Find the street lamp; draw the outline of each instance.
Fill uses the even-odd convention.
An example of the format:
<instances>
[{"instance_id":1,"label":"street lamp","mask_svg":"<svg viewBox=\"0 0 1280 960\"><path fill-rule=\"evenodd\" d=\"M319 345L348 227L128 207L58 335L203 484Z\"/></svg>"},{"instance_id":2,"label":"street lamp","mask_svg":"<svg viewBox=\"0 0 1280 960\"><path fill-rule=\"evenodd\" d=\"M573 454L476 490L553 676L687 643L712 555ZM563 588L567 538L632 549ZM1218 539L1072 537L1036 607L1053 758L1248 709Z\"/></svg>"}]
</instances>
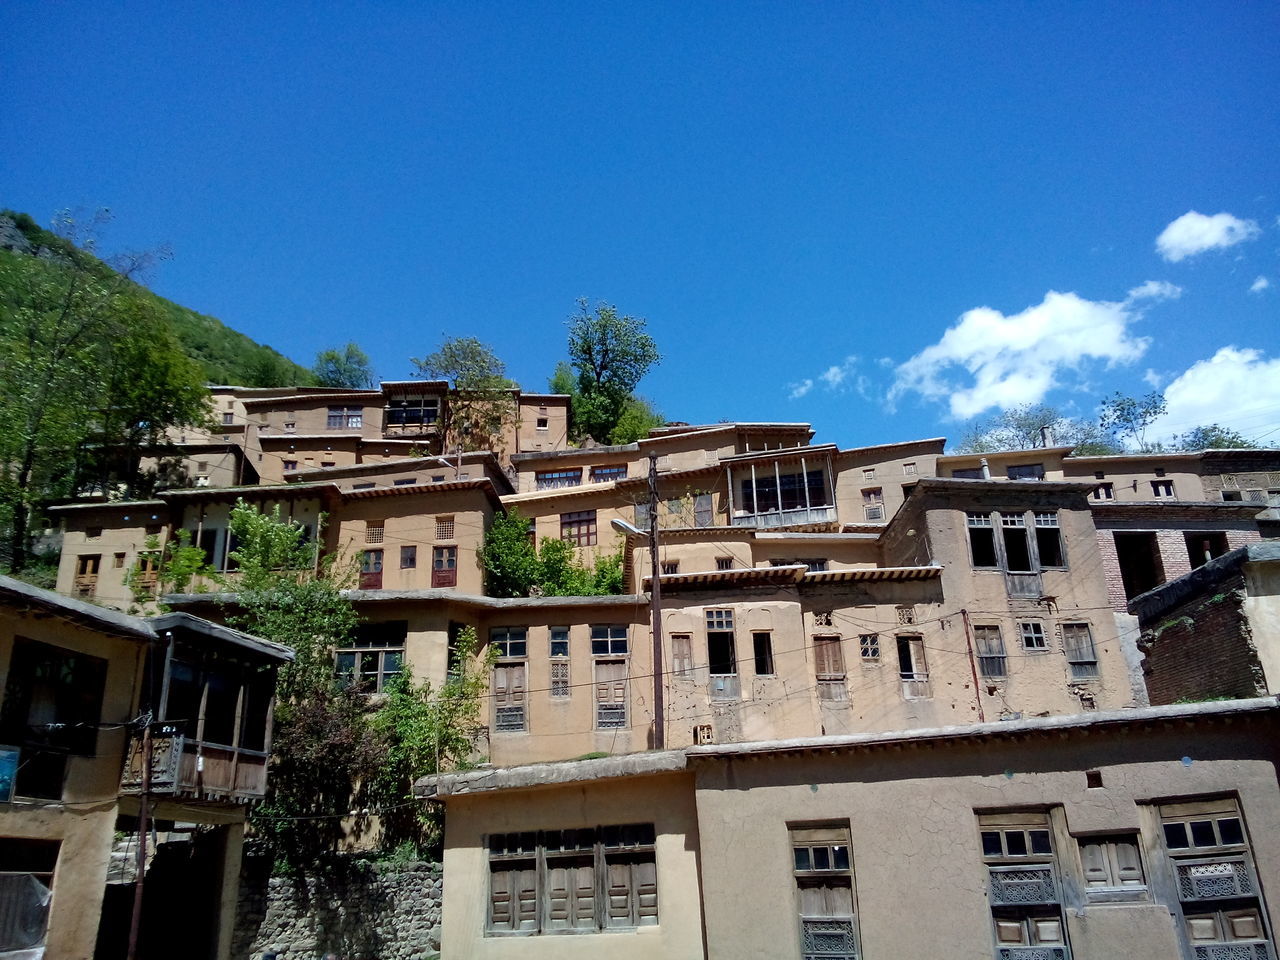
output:
<instances>
[{"instance_id":1,"label":"street lamp","mask_svg":"<svg viewBox=\"0 0 1280 960\"><path fill-rule=\"evenodd\" d=\"M656 468L656 455L650 454L650 477L649 532L644 532L634 525L619 518L611 518L611 527L625 535L634 535L648 539L649 543L651 564L651 587L650 594L652 639L654 724L654 749L665 749L665 737L663 674L663 655L661 625L660 569L658 547Z\"/></svg>"}]
</instances>

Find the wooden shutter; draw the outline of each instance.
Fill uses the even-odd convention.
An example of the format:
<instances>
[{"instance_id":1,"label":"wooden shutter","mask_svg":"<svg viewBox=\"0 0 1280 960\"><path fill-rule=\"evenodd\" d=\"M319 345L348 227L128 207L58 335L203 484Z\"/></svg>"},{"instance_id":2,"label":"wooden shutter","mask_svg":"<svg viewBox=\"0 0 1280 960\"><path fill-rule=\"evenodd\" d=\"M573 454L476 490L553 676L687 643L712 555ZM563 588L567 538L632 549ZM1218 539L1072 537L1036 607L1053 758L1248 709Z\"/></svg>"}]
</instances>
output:
<instances>
[{"instance_id":1,"label":"wooden shutter","mask_svg":"<svg viewBox=\"0 0 1280 960\"><path fill-rule=\"evenodd\" d=\"M1128 841L1117 841L1114 845L1116 869L1116 879L1119 886L1140 886L1145 885L1140 856L1138 851L1136 842Z\"/></svg>"},{"instance_id":2,"label":"wooden shutter","mask_svg":"<svg viewBox=\"0 0 1280 960\"><path fill-rule=\"evenodd\" d=\"M608 863L607 868L607 922L609 926L630 926L635 924L632 918L632 872L630 863Z\"/></svg>"},{"instance_id":3,"label":"wooden shutter","mask_svg":"<svg viewBox=\"0 0 1280 960\"><path fill-rule=\"evenodd\" d=\"M658 919L656 864L653 860L632 863L632 875L636 898L636 925L657 925Z\"/></svg>"},{"instance_id":4,"label":"wooden shutter","mask_svg":"<svg viewBox=\"0 0 1280 960\"><path fill-rule=\"evenodd\" d=\"M1081 856L1086 884L1091 887L1112 885L1111 875L1109 867L1106 846L1104 842L1082 844L1081 849Z\"/></svg>"},{"instance_id":5,"label":"wooden shutter","mask_svg":"<svg viewBox=\"0 0 1280 960\"><path fill-rule=\"evenodd\" d=\"M814 637L814 643L816 672L819 678L838 676L842 677L845 672L840 637Z\"/></svg>"},{"instance_id":6,"label":"wooden shutter","mask_svg":"<svg viewBox=\"0 0 1280 960\"><path fill-rule=\"evenodd\" d=\"M671 637L672 645L673 675L680 677L689 677L692 673L691 635L686 634L676 634Z\"/></svg>"},{"instance_id":7,"label":"wooden shutter","mask_svg":"<svg viewBox=\"0 0 1280 960\"><path fill-rule=\"evenodd\" d=\"M711 494L698 494L695 498L694 506L695 520L695 527L711 527L713 518L712 499Z\"/></svg>"},{"instance_id":8,"label":"wooden shutter","mask_svg":"<svg viewBox=\"0 0 1280 960\"><path fill-rule=\"evenodd\" d=\"M565 863L550 861L547 868L548 929L593 928L595 924L594 913L594 870L590 862L572 861Z\"/></svg>"},{"instance_id":9,"label":"wooden shutter","mask_svg":"<svg viewBox=\"0 0 1280 960\"><path fill-rule=\"evenodd\" d=\"M495 870L491 874L491 928L497 930L537 930L536 870L532 867L513 866L508 869Z\"/></svg>"}]
</instances>

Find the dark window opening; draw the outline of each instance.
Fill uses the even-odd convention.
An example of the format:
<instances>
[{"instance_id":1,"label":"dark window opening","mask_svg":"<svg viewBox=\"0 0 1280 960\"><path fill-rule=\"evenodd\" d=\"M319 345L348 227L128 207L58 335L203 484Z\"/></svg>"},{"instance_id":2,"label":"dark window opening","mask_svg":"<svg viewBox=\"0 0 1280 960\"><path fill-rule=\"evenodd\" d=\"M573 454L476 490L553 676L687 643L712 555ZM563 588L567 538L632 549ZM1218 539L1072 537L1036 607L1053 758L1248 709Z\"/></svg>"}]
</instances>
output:
<instances>
[{"instance_id":1,"label":"dark window opening","mask_svg":"<svg viewBox=\"0 0 1280 960\"><path fill-rule=\"evenodd\" d=\"M709 670L711 675L735 675L737 671L734 643L734 634L730 632L707 632L708 644Z\"/></svg>"},{"instance_id":2,"label":"dark window opening","mask_svg":"<svg viewBox=\"0 0 1280 960\"><path fill-rule=\"evenodd\" d=\"M1225 532L1187 532L1185 536L1190 562L1193 569L1201 566L1213 559L1219 557L1228 552L1229 548Z\"/></svg>"},{"instance_id":3,"label":"dark window opening","mask_svg":"<svg viewBox=\"0 0 1280 960\"><path fill-rule=\"evenodd\" d=\"M1045 471L1042 463L1034 463L1036 464L1014 465L1008 466L1006 469L1008 479L1017 480L1021 479L1034 480L1043 480Z\"/></svg>"},{"instance_id":4,"label":"dark window opening","mask_svg":"<svg viewBox=\"0 0 1280 960\"><path fill-rule=\"evenodd\" d=\"M1037 525L1035 533L1041 567L1056 567L1065 566L1064 562L1061 539L1058 527L1041 526Z\"/></svg>"},{"instance_id":5,"label":"dark window opening","mask_svg":"<svg viewBox=\"0 0 1280 960\"><path fill-rule=\"evenodd\" d=\"M1128 532L1115 532L1114 537L1117 557L1120 568L1126 599L1130 599L1165 582L1165 577L1155 532L1132 533Z\"/></svg>"},{"instance_id":6,"label":"dark window opening","mask_svg":"<svg viewBox=\"0 0 1280 960\"><path fill-rule=\"evenodd\" d=\"M1007 571L1012 572L1034 572L1030 554L1026 528L1020 525L1018 526L1004 526L1002 530L1007 561Z\"/></svg>"},{"instance_id":7,"label":"dark window opening","mask_svg":"<svg viewBox=\"0 0 1280 960\"><path fill-rule=\"evenodd\" d=\"M766 632L754 632L753 637L755 668L756 676L769 676L774 674L774 668L771 633Z\"/></svg>"},{"instance_id":8,"label":"dark window opening","mask_svg":"<svg viewBox=\"0 0 1280 960\"><path fill-rule=\"evenodd\" d=\"M969 514L967 520L973 567L997 567L997 558L995 544L994 531L990 517L982 514Z\"/></svg>"}]
</instances>

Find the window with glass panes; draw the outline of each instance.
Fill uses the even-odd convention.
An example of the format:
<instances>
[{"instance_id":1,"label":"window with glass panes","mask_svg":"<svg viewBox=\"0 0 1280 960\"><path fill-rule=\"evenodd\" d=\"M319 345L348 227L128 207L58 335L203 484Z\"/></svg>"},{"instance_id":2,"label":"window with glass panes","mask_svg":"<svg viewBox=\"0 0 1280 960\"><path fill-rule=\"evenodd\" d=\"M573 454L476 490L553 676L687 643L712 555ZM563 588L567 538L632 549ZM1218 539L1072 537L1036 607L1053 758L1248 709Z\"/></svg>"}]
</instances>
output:
<instances>
[{"instance_id":1,"label":"window with glass panes","mask_svg":"<svg viewBox=\"0 0 1280 960\"><path fill-rule=\"evenodd\" d=\"M628 653L628 629L626 625L592 625L591 630L591 651L594 656L609 655L624 655Z\"/></svg>"},{"instance_id":2,"label":"window with glass panes","mask_svg":"<svg viewBox=\"0 0 1280 960\"><path fill-rule=\"evenodd\" d=\"M978 819L982 858L987 874L988 898L998 958L1036 957L1040 960L1067 960L1069 954L1061 903L1060 885L1050 822L1047 813L1016 812L980 815Z\"/></svg>"},{"instance_id":3,"label":"window with glass panes","mask_svg":"<svg viewBox=\"0 0 1280 960\"><path fill-rule=\"evenodd\" d=\"M402 673L408 621L383 621L385 622L360 624L350 642L338 648L335 655L336 674L340 682L364 693L378 693L383 691L390 680Z\"/></svg>"},{"instance_id":4,"label":"window with glass panes","mask_svg":"<svg viewBox=\"0 0 1280 960\"><path fill-rule=\"evenodd\" d=\"M848 822L821 824L794 825L789 828L792 856L792 866L798 904L802 957L818 960L857 960L859 953L857 918Z\"/></svg>"}]
</instances>

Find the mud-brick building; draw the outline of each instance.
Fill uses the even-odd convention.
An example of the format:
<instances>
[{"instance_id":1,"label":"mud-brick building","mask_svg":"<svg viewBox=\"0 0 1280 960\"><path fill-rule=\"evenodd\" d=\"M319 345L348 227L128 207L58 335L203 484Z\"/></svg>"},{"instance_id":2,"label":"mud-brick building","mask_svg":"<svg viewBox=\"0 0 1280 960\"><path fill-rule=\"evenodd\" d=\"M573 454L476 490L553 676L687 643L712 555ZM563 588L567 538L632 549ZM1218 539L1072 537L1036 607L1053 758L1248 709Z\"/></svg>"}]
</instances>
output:
<instances>
[{"instance_id":1,"label":"mud-brick building","mask_svg":"<svg viewBox=\"0 0 1280 960\"><path fill-rule=\"evenodd\" d=\"M151 854L143 890L144 935L138 957L171 957L176 944L183 956L228 960L247 804L265 795L275 674L293 655L289 649L180 612L141 619L0 577L0 663L4 669L0 723L0 956L19 958L124 957L135 888L127 850L122 865L112 858L118 838L136 836L144 792L154 836L183 839L162 845ZM144 781L140 724L149 715L154 746L150 778Z\"/></svg>"}]
</instances>

